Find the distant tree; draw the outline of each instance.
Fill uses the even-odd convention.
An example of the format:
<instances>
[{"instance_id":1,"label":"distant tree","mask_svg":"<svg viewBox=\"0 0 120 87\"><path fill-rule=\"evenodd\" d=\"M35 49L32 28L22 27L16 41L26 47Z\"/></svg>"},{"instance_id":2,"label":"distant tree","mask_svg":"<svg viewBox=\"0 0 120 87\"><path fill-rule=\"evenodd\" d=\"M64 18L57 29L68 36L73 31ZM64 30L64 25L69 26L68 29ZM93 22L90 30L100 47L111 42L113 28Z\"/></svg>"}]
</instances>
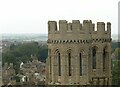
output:
<instances>
[{"instance_id":1,"label":"distant tree","mask_svg":"<svg viewBox=\"0 0 120 87\"><path fill-rule=\"evenodd\" d=\"M15 46L15 44L11 44L10 46L10 50L14 50Z\"/></svg>"},{"instance_id":2,"label":"distant tree","mask_svg":"<svg viewBox=\"0 0 120 87\"><path fill-rule=\"evenodd\" d=\"M117 42L112 42L111 44L112 48L112 52L114 52L117 47L118 49L119 43Z\"/></svg>"},{"instance_id":3,"label":"distant tree","mask_svg":"<svg viewBox=\"0 0 120 87\"><path fill-rule=\"evenodd\" d=\"M11 63L15 63L16 62L16 58L15 57L11 52L6 52L8 53L3 53L2 56L2 63L4 64L6 62Z\"/></svg>"},{"instance_id":4,"label":"distant tree","mask_svg":"<svg viewBox=\"0 0 120 87\"><path fill-rule=\"evenodd\" d=\"M48 56L48 49L47 45L40 45L39 47L38 54L37 55L39 60L44 61L45 61Z\"/></svg>"},{"instance_id":5,"label":"distant tree","mask_svg":"<svg viewBox=\"0 0 120 87\"><path fill-rule=\"evenodd\" d=\"M13 52L15 56L19 57L22 56L27 55L25 56L30 56L32 54L36 54L38 51L38 44L34 43L24 43L20 45L15 48Z\"/></svg>"},{"instance_id":6,"label":"distant tree","mask_svg":"<svg viewBox=\"0 0 120 87\"><path fill-rule=\"evenodd\" d=\"M116 58L120 60L120 48L116 48L114 52L114 53L116 57Z\"/></svg>"},{"instance_id":7,"label":"distant tree","mask_svg":"<svg viewBox=\"0 0 120 87\"><path fill-rule=\"evenodd\" d=\"M120 83L120 61L118 60L114 61L113 60L114 67L112 69L112 85L119 85Z\"/></svg>"}]
</instances>

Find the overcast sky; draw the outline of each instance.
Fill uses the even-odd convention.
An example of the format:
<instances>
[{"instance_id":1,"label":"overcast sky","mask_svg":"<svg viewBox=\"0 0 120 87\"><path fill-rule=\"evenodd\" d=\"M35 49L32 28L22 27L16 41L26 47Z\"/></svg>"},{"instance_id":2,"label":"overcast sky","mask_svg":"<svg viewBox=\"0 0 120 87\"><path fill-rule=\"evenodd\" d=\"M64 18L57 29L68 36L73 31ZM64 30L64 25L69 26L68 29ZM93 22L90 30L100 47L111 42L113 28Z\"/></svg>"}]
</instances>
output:
<instances>
[{"instance_id":1,"label":"overcast sky","mask_svg":"<svg viewBox=\"0 0 120 87\"><path fill-rule=\"evenodd\" d=\"M48 20L53 20L58 21L63 19L68 21L70 22L73 20L80 20L81 24L83 21L84 20L92 20L92 22L96 24L96 22L111 22L112 26L112 34L117 34L118 32L118 1L120 0L0 0L0 33L43 33L47 34L47 24Z\"/></svg>"}]
</instances>

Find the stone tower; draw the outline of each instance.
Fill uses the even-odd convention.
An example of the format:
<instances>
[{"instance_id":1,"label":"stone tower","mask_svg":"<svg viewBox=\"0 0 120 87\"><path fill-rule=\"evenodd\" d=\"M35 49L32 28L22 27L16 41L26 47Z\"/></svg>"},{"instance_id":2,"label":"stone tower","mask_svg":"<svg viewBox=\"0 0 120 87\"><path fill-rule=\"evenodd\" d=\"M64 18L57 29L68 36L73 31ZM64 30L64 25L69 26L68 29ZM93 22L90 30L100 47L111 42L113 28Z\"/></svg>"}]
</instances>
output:
<instances>
[{"instance_id":1,"label":"stone tower","mask_svg":"<svg viewBox=\"0 0 120 87\"><path fill-rule=\"evenodd\" d=\"M107 22L106 26L104 22L97 22L97 26L95 28L95 24L90 20L83 20L83 21L82 25L79 20L72 20L72 23L69 23L65 20L59 20L59 22L58 26L56 21L48 21L48 42L47 40L48 46L48 56L46 68L46 84L51 85L57 84L62 85L111 85L111 23L109 22ZM97 27L97 30L94 29Z\"/></svg>"}]
</instances>

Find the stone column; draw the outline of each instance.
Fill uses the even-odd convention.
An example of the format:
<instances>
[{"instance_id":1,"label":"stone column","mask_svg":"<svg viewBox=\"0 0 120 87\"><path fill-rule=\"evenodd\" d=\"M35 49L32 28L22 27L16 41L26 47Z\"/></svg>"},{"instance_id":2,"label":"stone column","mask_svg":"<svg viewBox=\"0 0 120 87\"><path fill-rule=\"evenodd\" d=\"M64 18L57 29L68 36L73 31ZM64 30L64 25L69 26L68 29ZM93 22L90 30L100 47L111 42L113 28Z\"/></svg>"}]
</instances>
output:
<instances>
[{"instance_id":1,"label":"stone column","mask_svg":"<svg viewBox=\"0 0 120 87\"><path fill-rule=\"evenodd\" d=\"M103 60L102 51L97 51L96 60L96 67L97 73L96 71L97 76L99 76L100 78L100 76L104 74L102 74L103 70Z\"/></svg>"},{"instance_id":2,"label":"stone column","mask_svg":"<svg viewBox=\"0 0 120 87\"><path fill-rule=\"evenodd\" d=\"M61 84L64 85L67 83L67 78L68 80L67 75L67 57L66 59L65 55L61 54Z\"/></svg>"},{"instance_id":3,"label":"stone column","mask_svg":"<svg viewBox=\"0 0 120 87\"><path fill-rule=\"evenodd\" d=\"M83 69L84 67L83 75L85 79L84 79L88 85L89 81L89 79L88 72L89 74L88 68L89 70L88 66L92 66L87 63L91 61L88 61L89 57L89 53L85 53L87 54L83 56Z\"/></svg>"},{"instance_id":4,"label":"stone column","mask_svg":"<svg viewBox=\"0 0 120 87\"><path fill-rule=\"evenodd\" d=\"M109 74L110 68L109 66L111 65L109 64L111 60L109 57L109 53L107 52L105 60L105 73L106 77L109 77L110 72Z\"/></svg>"},{"instance_id":5,"label":"stone column","mask_svg":"<svg viewBox=\"0 0 120 87\"><path fill-rule=\"evenodd\" d=\"M76 55L76 83L78 84L79 83L80 85L80 60L79 55Z\"/></svg>"},{"instance_id":6,"label":"stone column","mask_svg":"<svg viewBox=\"0 0 120 87\"><path fill-rule=\"evenodd\" d=\"M51 83L52 77L51 73L52 71L52 61L51 63L52 60L50 55L49 59L48 63L49 62L48 66L49 64L48 68L49 66L49 83Z\"/></svg>"},{"instance_id":7,"label":"stone column","mask_svg":"<svg viewBox=\"0 0 120 87\"><path fill-rule=\"evenodd\" d=\"M48 58L46 60L46 75L45 84L48 84L50 81L50 74L49 61L49 55Z\"/></svg>"},{"instance_id":8,"label":"stone column","mask_svg":"<svg viewBox=\"0 0 120 87\"><path fill-rule=\"evenodd\" d=\"M92 70L93 72L92 65L92 50L93 49L89 48L89 52L88 63L88 67L87 65L88 69L88 75L89 81L92 81L92 73L93 75Z\"/></svg>"},{"instance_id":9,"label":"stone column","mask_svg":"<svg viewBox=\"0 0 120 87\"><path fill-rule=\"evenodd\" d=\"M49 74L45 76L48 76L48 80L47 84L50 83L52 79L51 74L52 70L51 72L52 69L50 68L52 67L51 62L52 58L51 60L51 50L49 48L48 53L48 58L46 64L46 74ZM47 80L46 79L46 81L47 81Z\"/></svg>"},{"instance_id":10,"label":"stone column","mask_svg":"<svg viewBox=\"0 0 120 87\"><path fill-rule=\"evenodd\" d=\"M55 63L54 59L54 55L51 56L51 60L52 72L52 83L50 84L54 84L55 82L55 70L54 61Z\"/></svg>"},{"instance_id":11,"label":"stone column","mask_svg":"<svg viewBox=\"0 0 120 87\"><path fill-rule=\"evenodd\" d=\"M75 53L72 53L71 62L71 78L72 76L71 81L70 83L74 84L75 83L76 85L76 62L77 58Z\"/></svg>"}]
</instances>

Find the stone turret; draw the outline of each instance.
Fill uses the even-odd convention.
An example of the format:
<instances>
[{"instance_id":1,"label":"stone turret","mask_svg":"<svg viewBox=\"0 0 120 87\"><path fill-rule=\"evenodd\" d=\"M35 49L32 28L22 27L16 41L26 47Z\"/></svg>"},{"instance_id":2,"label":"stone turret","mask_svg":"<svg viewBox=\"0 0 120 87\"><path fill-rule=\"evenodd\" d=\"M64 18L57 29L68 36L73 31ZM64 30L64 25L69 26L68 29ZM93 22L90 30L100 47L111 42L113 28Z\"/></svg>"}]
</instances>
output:
<instances>
[{"instance_id":1,"label":"stone turret","mask_svg":"<svg viewBox=\"0 0 120 87\"><path fill-rule=\"evenodd\" d=\"M109 22L106 23L102 22L97 22L97 23L96 27L95 24L90 20L83 20L83 24L82 22L81 24L79 20L72 20L72 23L65 20L60 20L58 26L56 21L48 21L48 54L46 76L46 84L51 85L55 84L68 85L110 85L111 83L111 57L110 59L111 53L111 23Z\"/></svg>"}]
</instances>

